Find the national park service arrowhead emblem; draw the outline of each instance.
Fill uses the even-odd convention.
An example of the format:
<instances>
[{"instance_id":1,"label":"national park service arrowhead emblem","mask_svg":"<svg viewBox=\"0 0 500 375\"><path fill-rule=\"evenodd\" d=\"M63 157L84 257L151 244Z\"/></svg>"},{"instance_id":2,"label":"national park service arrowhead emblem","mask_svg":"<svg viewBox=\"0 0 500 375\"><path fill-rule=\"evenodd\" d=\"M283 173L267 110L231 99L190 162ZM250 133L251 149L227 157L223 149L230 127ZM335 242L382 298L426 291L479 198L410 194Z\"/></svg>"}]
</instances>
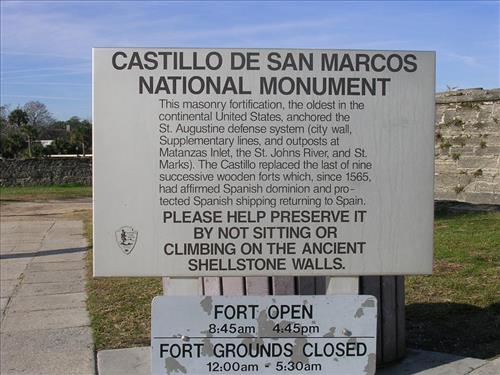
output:
<instances>
[{"instance_id":1,"label":"national park service arrowhead emblem","mask_svg":"<svg viewBox=\"0 0 500 375\"><path fill-rule=\"evenodd\" d=\"M115 237L118 244L124 253L128 255L134 248L137 241L138 234L139 233L129 226L124 226L115 232Z\"/></svg>"}]
</instances>

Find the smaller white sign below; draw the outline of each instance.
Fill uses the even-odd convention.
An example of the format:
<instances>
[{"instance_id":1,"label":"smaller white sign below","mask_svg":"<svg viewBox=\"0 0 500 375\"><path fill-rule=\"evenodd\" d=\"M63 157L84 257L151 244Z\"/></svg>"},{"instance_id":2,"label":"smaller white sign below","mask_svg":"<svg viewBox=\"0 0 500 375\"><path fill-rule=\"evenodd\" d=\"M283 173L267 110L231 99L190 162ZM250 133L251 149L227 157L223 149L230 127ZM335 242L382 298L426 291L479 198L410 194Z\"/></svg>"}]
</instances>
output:
<instances>
[{"instance_id":1,"label":"smaller white sign below","mask_svg":"<svg viewBox=\"0 0 500 375\"><path fill-rule=\"evenodd\" d=\"M154 298L152 305L152 327L151 331L152 361L152 371L154 375L186 374L190 375L219 374L374 374L376 367L376 348L377 302L374 296L360 295L337 295L333 296L261 296L215 297L206 296L186 297L163 296Z\"/></svg>"}]
</instances>

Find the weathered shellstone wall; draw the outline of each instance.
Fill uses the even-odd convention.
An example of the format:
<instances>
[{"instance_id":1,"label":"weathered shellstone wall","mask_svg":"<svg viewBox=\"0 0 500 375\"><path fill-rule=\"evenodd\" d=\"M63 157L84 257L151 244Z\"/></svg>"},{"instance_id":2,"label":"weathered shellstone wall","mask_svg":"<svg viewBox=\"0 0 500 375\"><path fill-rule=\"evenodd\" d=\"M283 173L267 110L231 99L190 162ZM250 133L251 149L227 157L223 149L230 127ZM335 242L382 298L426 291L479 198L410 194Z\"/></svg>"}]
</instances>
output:
<instances>
[{"instance_id":1,"label":"weathered shellstone wall","mask_svg":"<svg viewBox=\"0 0 500 375\"><path fill-rule=\"evenodd\" d=\"M68 184L92 185L92 159L89 157L81 158L52 158L30 159L21 160L13 159L0 160L0 186L4 187L11 186L59 185Z\"/></svg>"},{"instance_id":2,"label":"weathered shellstone wall","mask_svg":"<svg viewBox=\"0 0 500 375\"><path fill-rule=\"evenodd\" d=\"M467 89L436 94L435 180L435 199L440 200L452 200L473 203L500 204L500 89L487 90L477 89Z\"/></svg>"}]
</instances>

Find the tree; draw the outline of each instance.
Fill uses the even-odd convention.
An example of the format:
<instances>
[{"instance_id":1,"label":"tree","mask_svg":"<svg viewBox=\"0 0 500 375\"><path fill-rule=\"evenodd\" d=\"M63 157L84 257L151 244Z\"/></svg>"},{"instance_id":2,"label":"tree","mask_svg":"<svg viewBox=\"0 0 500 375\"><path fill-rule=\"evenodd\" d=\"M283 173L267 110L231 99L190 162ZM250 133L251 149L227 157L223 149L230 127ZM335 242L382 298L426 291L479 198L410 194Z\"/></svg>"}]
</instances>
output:
<instances>
[{"instance_id":1,"label":"tree","mask_svg":"<svg viewBox=\"0 0 500 375\"><path fill-rule=\"evenodd\" d=\"M2 131L6 128L8 123L8 119L9 107L6 105L1 105L0 108L0 131Z\"/></svg>"},{"instance_id":2,"label":"tree","mask_svg":"<svg viewBox=\"0 0 500 375\"><path fill-rule=\"evenodd\" d=\"M23 110L18 107L9 114L8 119L9 123L14 126L18 128L20 128L24 125L28 124L29 119L27 113Z\"/></svg>"},{"instance_id":3,"label":"tree","mask_svg":"<svg viewBox=\"0 0 500 375\"><path fill-rule=\"evenodd\" d=\"M82 155L85 156L86 147L89 147L91 145L92 131L91 123L85 120L81 122L78 118L79 123L77 126L73 120L73 125L76 125L76 128L73 128L71 134L70 138L70 142L76 145L81 146ZM68 122L75 119L71 118Z\"/></svg>"},{"instance_id":4,"label":"tree","mask_svg":"<svg viewBox=\"0 0 500 375\"><path fill-rule=\"evenodd\" d=\"M31 159L32 155L32 140L36 139L38 132L37 128L31 125L26 124L22 126L21 127L21 133L22 133L26 136L28 143L28 155Z\"/></svg>"},{"instance_id":5,"label":"tree","mask_svg":"<svg viewBox=\"0 0 500 375\"><path fill-rule=\"evenodd\" d=\"M26 141L17 129L8 129L0 138L0 148L2 156L8 158L16 158L26 147Z\"/></svg>"},{"instance_id":6,"label":"tree","mask_svg":"<svg viewBox=\"0 0 500 375\"><path fill-rule=\"evenodd\" d=\"M79 117L75 116L72 116L71 118L66 121L67 128L71 131L75 129L81 125L82 123L82 122Z\"/></svg>"},{"instance_id":7,"label":"tree","mask_svg":"<svg viewBox=\"0 0 500 375\"><path fill-rule=\"evenodd\" d=\"M28 125L29 118L26 112L18 107L9 114L8 120L9 118L9 123L13 125L18 129L27 137L28 145L28 154L30 158L32 156L31 149L31 142L34 137L36 137L37 131L33 126Z\"/></svg>"},{"instance_id":8,"label":"tree","mask_svg":"<svg viewBox=\"0 0 500 375\"><path fill-rule=\"evenodd\" d=\"M25 104L23 108L26 113L28 117L28 124L35 127L44 127L49 125L55 121L51 114L48 110L45 104L38 101L30 101Z\"/></svg>"},{"instance_id":9,"label":"tree","mask_svg":"<svg viewBox=\"0 0 500 375\"><path fill-rule=\"evenodd\" d=\"M36 157L44 155L61 154L81 154L85 155L91 151L92 143L92 123L88 120L83 120L75 115L66 121L57 121L53 119L45 104L35 101L27 102L23 107L18 107L10 112L9 105L0 105L0 155L7 158L26 157ZM45 147L40 142L33 142L39 139L54 139L52 145Z\"/></svg>"},{"instance_id":10,"label":"tree","mask_svg":"<svg viewBox=\"0 0 500 375\"><path fill-rule=\"evenodd\" d=\"M59 154L67 154L71 147L71 145L63 138L56 138L53 144L53 147L54 153Z\"/></svg>"}]
</instances>

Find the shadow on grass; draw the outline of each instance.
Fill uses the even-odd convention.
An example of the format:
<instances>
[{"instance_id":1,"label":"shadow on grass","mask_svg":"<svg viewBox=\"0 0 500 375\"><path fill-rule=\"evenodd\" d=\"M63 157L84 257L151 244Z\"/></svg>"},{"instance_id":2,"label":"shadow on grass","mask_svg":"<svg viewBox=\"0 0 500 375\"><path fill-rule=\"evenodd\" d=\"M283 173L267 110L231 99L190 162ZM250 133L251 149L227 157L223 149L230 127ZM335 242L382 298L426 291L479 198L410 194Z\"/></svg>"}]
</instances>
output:
<instances>
[{"instance_id":1,"label":"shadow on grass","mask_svg":"<svg viewBox=\"0 0 500 375\"><path fill-rule=\"evenodd\" d=\"M441 219L457 217L469 217L479 215L484 212L500 212L500 205L486 204L473 204L461 202L449 201L434 201L434 211L436 219Z\"/></svg>"},{"instance_id":2,"label":"shadow on grass","mask_svg":"<svg viewBox=\"0 0 500 375\"><path fill-rule=\"evenodd\" d=\"M412 348L435 351L470 357L486 359L496 356L500 353L500 303L496 303L484 308L465 304L449 303L426 303L422 304L411 304L406 306L407 340L407 347Z\"/></svg>"}]
</instances>

